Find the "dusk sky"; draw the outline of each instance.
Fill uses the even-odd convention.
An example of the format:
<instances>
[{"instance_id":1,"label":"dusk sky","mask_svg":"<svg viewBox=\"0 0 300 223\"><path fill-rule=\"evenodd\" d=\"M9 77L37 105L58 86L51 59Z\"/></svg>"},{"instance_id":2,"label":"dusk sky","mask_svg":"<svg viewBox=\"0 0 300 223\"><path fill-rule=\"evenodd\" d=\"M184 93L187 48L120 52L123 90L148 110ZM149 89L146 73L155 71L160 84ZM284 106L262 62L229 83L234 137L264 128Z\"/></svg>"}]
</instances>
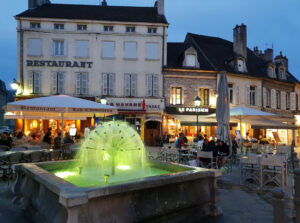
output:
<instances>
[{"instance_id":1,"label":"dusk sky","mask_svg":"<svg viewBox=\"0 0 300 223\"><path fill-rule=\"evenodd\" d=\"M167 19L170 24L168 32L168 42L183 41L187 32L218 37L232 41L233 37L233 29L235 25L243 23L247 25L248 39L248 48L253 49L254 46L258 46L260 50L273 47L275 56L281 51L289 58L289 71L300 80L300 46L299 42L300 36L300 0L294 0L210 0L165 0L165 11ZM15 15L27 9L28 4L28 0L1 0L1 6L0 23L1 27L0 42L0 79L4 80L7 84L11 83L13 79L17 77L17 37ZM155 0L107 0L109 5L153 6ZM52 3L85 4L99 4L99 0L51 0Z\"/></svg>"}]
</instances>

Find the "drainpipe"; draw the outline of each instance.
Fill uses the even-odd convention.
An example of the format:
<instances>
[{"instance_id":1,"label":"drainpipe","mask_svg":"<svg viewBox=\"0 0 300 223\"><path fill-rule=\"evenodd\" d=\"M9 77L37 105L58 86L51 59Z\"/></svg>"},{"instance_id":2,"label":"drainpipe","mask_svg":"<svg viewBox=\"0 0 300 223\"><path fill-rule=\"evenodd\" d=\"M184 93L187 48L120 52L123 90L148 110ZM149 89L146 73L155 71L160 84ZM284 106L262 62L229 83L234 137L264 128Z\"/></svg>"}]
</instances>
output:
<instances>
[{"instance_id":1,"label":"drainpipe","mask_svg":"<svg viewBox=\"0 0 300 223\"><path fill-rule=\"evenodd\" d=\"M23 46L24 48L23 37L23 32L24 32L22 28L22 21L20 20L19 19L20 23L20 32L19 30L20 34L20 83L23 90L24 90L24 71L23 67L24 61L23 62L24 57Z\"/></svg>"}]
</instances>

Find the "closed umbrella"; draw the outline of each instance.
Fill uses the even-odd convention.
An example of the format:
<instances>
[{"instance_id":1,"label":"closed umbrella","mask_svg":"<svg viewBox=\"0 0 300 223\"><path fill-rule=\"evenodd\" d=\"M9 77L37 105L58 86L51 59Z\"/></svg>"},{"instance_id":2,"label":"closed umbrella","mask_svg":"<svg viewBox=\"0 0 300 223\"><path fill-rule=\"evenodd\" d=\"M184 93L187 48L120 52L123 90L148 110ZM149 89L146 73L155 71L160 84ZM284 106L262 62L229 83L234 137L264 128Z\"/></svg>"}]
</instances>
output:
<instances>
[{"instance_id":1,"label":"closed umbrella","mask_svg":"<svg viewBox=\"0 0 300 223\"><path fill-rule=\"evenodd\" d=\"M217 100L216 117L218 123L217 134L217 138L223 141L232 148L231 147L230 126L229 128L230 110L228 97L229 95L228 88L227 77L225 72L222 72L221 75L218 85L218 96ZM231 155L231 150L230 153Z\"/></svg>"}]
</instances>

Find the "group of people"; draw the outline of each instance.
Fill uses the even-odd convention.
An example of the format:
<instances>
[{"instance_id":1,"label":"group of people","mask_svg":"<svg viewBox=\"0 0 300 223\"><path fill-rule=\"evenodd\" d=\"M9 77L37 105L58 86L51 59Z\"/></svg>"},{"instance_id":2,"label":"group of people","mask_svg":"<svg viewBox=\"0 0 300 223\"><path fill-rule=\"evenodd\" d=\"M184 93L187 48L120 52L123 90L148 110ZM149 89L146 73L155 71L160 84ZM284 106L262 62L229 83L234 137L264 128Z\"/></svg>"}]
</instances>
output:
<instances>
[{"instance_id":1,"label":"group of people","mask_svg":"<svg viewBox=\"0 0 300 223\"><path fill-rule=\"evenodd\" d=\"M208 138L207 135L199 135L193 142L197 143L198 147L202 147L202 151L208 152L212 152L213 154L214 159L216 159L216 163L219 169L221 169L230 155L230 150L228 145L221 140L219 140L215 141L214 138ZM188 142L188 141L184 134L180 133L178 138L175 143L175 144L178 149L182 149L182 147L186 147ZM206 165L212 160L204 158L201 158L198 160Z\"/></svg>"}]
</instances>

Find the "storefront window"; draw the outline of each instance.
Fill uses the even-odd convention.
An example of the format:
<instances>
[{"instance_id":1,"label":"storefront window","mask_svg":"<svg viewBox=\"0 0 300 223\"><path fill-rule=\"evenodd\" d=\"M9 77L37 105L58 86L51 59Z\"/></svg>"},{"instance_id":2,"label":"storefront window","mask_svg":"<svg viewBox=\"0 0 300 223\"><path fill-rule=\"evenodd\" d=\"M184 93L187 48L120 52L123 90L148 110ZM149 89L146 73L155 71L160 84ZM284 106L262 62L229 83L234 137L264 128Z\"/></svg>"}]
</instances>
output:
<instances>
[{"instance_id":1,"label":"storefront window","mask_svg":"<svg viewBox=\"0 0 300 223\"><path fill-rule=\"evenodd\" d=\"M174 87L172 88L171 97L171 104L175 105L179 105L182 104L182 88L180 87Z\"/></svg>"},{"instance_id":2,"label":"storefront window","mask_svg":"<svg viewBox=\"0 0 300 223\"><path fill-rule=\"evenodd\" d=\"M209 104L209 89L203 88L200 89L201 105L208 106Z\"/></svg>"}]
</instances>

